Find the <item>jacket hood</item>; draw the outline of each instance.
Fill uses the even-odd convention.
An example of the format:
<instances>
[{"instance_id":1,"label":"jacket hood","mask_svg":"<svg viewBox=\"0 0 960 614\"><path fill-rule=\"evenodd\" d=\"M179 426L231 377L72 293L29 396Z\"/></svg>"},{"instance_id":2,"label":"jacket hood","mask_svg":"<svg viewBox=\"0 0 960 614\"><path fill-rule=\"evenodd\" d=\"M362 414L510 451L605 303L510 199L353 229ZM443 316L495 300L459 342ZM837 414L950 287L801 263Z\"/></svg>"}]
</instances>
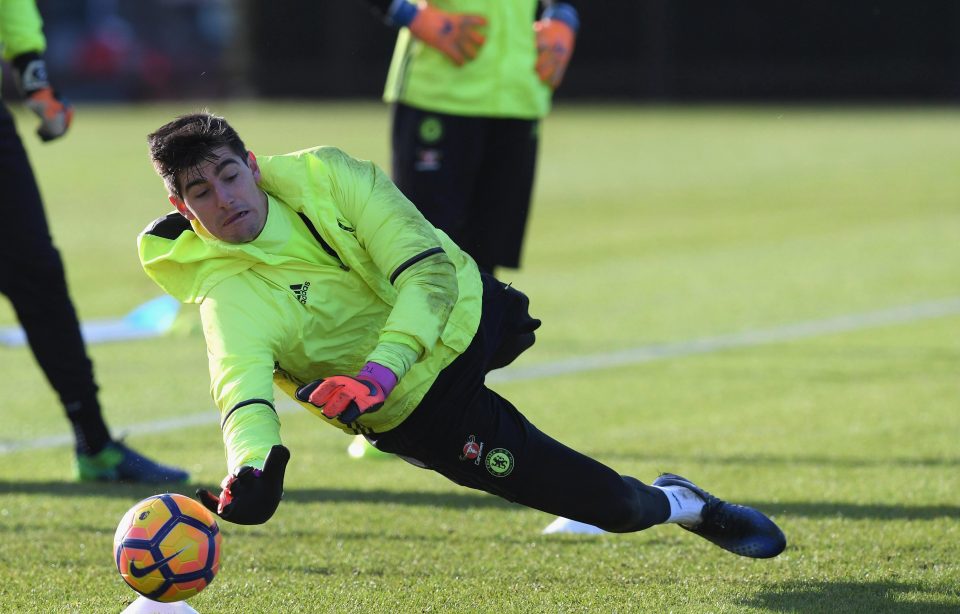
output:
<instances>
[{"instance_id":1,"label":"jacket hood","mask_svg":"<svg viewBox=\"0 0 960 614\"><path fill-rule=\"evenodd\" d=\"M224 279L252 267L257 261L245 257L242 250L231 249L232 246L213 237L198 223L189 221L178 213L174 212L152 222L138 237L138 253L145 273L166 292L183 303L199 303L215 285Z\"/></svg>"}]
</instances>

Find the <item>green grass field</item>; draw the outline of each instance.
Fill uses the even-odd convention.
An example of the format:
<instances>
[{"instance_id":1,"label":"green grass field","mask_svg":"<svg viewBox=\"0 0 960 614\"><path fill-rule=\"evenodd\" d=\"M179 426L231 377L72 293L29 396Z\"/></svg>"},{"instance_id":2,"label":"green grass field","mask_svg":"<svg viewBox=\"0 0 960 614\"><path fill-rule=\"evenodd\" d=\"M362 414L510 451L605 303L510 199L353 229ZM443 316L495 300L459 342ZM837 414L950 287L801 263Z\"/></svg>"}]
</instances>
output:
<instances>
[{"instance_id":1,"label":"green grass field","mask_svg":"<svg viewBox=\"0 0 960 614\"><path fill-rule=\"evenodd\" d=\"M671 525L629 535L540 535L552 518L455 485L397 460L349 459L349 438L282 402L283 439L292 451L284 502L270 524L251 528L224 524L223 566L212 586L189 602L199 612L898 612L934 614L960 611L960 310L955 302L939 316L923 317L922 306L960 296L960 110L953 108L682 107L566 107L545 121L535 204L523 270L501 275L532 296L532 312L544 320L537 345L510 369L519 374L563 361L583 361L581 370L553 376L503 378L494 386L556 438L646 482L662 471L681 472L722 497L760 507L775 518L789 537L786 553L771 561L739 559ZM118 576L111 553L115 524L132 503L156 491L148 486L82 485L71 482L71 448L41 443L70 430L57 402L26 349L0 347L3 444L41 445L0 452L0 612L119 612L136 597ZM148 164L144 134L196 104L140 107L79 107L74 133L60 143L42 146L32 134L33 119L20 114L20 129L29 147L79 312L86 320L119 316L160 293L138 268L134 237L151 220L168 211L164 190ZM159 339L91 346L109 423L136 448L192 471L195 481L179 492L217 485L226 469L195 311L187 309L176 332ZM217 104L257 154L278 153L330 143L389 167L387 109L380 104ZM827 320L850 315L845 331L813 325L794 337L712 351L682 351L635 363L590 370L591 358L648 346L691 348L690 342ZM208 415L207 423L150 432L150 423ZM874 321L867 315L903 307L901 321ZM2 301L0 326L16 323L11 308Z\"/></svg>"}]
</instances>

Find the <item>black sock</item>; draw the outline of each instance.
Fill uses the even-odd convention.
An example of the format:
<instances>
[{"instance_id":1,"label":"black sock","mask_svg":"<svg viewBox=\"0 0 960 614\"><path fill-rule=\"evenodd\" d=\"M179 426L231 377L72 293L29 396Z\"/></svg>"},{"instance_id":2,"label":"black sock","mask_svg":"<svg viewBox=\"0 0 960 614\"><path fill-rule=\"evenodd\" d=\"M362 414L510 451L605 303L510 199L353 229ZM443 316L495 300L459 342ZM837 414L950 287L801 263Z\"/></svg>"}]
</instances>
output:
<instances>
[{"instance_id":1,"label":"black sock","mask_svg":"<svg viewBox=\"0 0 960 614\"><path fill-rule=\"evenodd\" d=\"M66 403L65 408L74 431L76 443L76 450L77 454L92 455L102 451L111 440L111 436L102 416L100 405L96 398Z\"/></svg>"}]
</instances>

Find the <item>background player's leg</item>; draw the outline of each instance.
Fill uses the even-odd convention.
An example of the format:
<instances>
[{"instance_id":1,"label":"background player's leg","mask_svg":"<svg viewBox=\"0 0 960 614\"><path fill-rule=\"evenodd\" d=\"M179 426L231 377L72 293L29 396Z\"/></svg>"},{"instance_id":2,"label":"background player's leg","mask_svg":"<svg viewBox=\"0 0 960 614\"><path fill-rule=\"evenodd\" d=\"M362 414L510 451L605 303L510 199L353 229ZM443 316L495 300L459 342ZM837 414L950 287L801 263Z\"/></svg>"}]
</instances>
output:
<instances>
[{"instance_id":1,"label":"background player's leg","mask_svg":"<svg viewBox=\"0 0 960 614\"><path fill-rule=\"evenodd\" d=\"M86 353L76 313L68 292L62 260L52 241L38 188L26 154L9 113L0 107L0 185L4 191L1 207L4 223L0 232L0 257L5 264L0 270L0 289L9 299L26 334L30 348L45 375L63 403L75 432L78 452L90 454L101 451L110 440L97 399L97 386L94 379L92 364Z\"/></svg>"},{"instance_id":2,"label":"background player's leg","mask_svg":"<svg viewBox=\"0 0 960 614\"><path fill-rule=\"evenodd\" d=\"M120 480L144 482L180 482L189 478L185 471L155 463L121 443L113 441L103 418L91 362L87 354L74 306L68 292L62 260L52 241L38 188L28 159L9 112L0 103L0 186L5 191L0 203L0 215L4 220L0 230L0 291L8 297L26 334L30 348L42 370L62 402L75 435L76 471L78 478L86 480Z\"/></svg>"},{"instance_id":3,"label":"background player's leg","mask_svg":"<svg viewBox=\"0 0 960 614\"><path fill-rule=\"evenodd\" d=\"M480 168L480 181L472 195L473 224L477 232L475 260L487 264L486 270L493 272L495 267L519 268L532 199L539 139L538 130L539 122L532 120L506 119L488 119L484 142L484 153Z\"/></svg>"},{"instance_id":4,"label":"background player's leg","mask_svg":"<svg viewBox=\"0 0 960 614\"><path fill-rule=\"evenodd\" d=\"M392 177L397 186L431 223L445 232L462 248L472 255L479 249L480 236L472 217L473 194L484 180L479 174L480 155L483 149L483 120L423 111L403 104L396 104L393 110L392 141Z\"/></svg>"}]
</instances>

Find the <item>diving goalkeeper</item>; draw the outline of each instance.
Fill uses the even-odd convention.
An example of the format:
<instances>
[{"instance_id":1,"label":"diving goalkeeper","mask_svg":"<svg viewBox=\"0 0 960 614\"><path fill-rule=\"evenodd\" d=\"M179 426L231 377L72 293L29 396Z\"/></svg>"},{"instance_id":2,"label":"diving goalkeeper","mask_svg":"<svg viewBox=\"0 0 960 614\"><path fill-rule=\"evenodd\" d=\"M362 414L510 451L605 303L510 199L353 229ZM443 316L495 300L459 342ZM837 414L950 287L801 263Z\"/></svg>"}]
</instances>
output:
<instances>
[{"instance_id":1,"label":"diving goalkeeper","mask_svg":"<svg viewBox=\"0 0 960 614\"><path fill-rule=\"evenodd\" d=\"M486 373L508 364L532 344L539 321L530 316L525 295L478 270L473 260L443 233L429 224L377 166L327 146L257 159L224 119L204 112L177 118L147 137L153 164L165 183L174 212L153 222L139 237L139 253L146 273L169 293L183 301L199 303L210 364L212 394L219 409L229 471L218 494L199 489L199 500L226 521L255 525L269 520L280 503L289 451L281 444L279 419L273 403L274 382L328 424L351 434L362 434L379 449L439 473L453 481L552 514L595 525L609 532L630 532L674 522L736 554L758 558L777 556L786 545L781 530L760 511L722 501L680 476L665 473L647 486L559 443L536 428L511 403L484 385Z\"/></svg>"}]
</instances>

